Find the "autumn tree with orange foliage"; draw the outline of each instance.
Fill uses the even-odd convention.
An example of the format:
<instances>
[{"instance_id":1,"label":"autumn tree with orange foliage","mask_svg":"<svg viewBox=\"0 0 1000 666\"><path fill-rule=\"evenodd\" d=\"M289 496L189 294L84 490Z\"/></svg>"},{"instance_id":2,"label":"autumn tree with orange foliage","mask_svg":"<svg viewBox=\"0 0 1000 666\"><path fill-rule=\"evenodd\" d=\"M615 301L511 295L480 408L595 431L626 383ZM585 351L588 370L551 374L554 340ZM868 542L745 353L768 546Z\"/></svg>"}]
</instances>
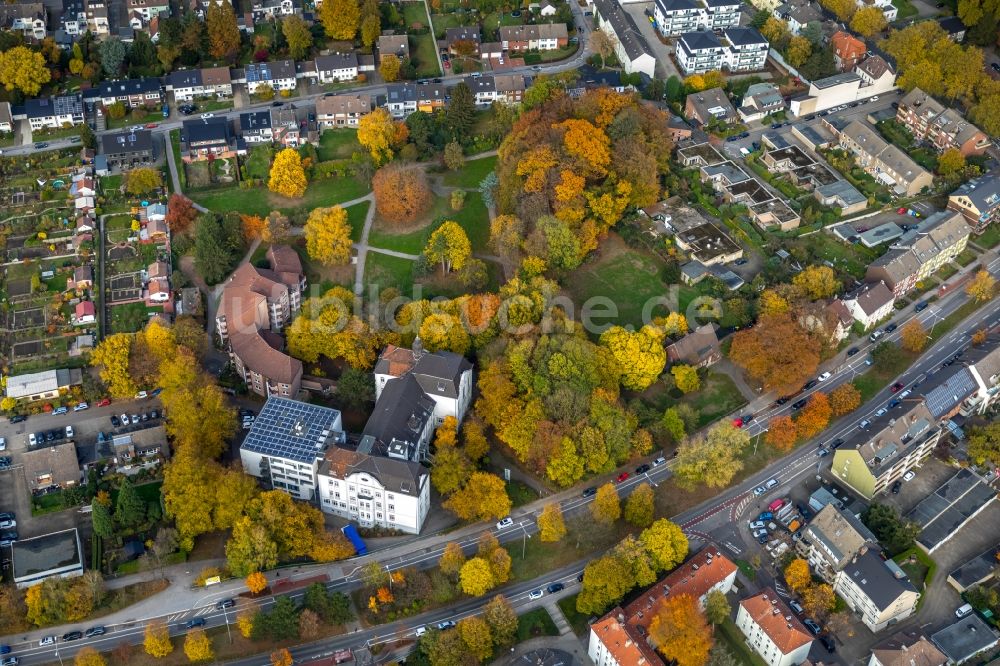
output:
<instances>
[{"instance_id":1,"label":"autumn tree with orange foliage","mask_svg":"<svg viewBox=\"0 0 1000 666\"><path fill-rule=\"evenodd\" d=\"M293 662L293 658L288 649L283 648L273 652L270 655L272 666L292 666Z\"/></svg>"},{"instance_id":2,"label":"autumn tree with orange foliage","mask_svg":"<svg viewBox=\"0 0 1000 666\"><path fill-rule=\"evenodd\" d=\"M552 94L548 102L531 104L514 124L500 148L497 169L498 186L495 191L498 213L524 226L522 238L531 238L537 221L551 215L563 222L577 239L582 256L592 252L629 207L651 205L660 199L662 177L670 172L669 148L672 143L666 116L641 104L637 98L606 90L588 91L579 101ZM512 234L501 244L508 252L518 247ZM510 225L498 225L497 231L514 228ZM501 234L493 233L495 243Z\"/></svg>"},{"instance_id":3,"label":"autumn tree with orange foliage","mask_svg":"<svg viewBox=\"0 0 1000 666\"><path fill-rule=\"evenodd\" d=\"M392 163L375 172L372 183L377 212L388 221L397 224L405 224L415 221L426 211L432 200L432 193L424 171L419 168Z\"/></svg>"},{"instance_id":4,"label":"autumn tree with orange foliage","mask_svg":"<svg viewBox=\"0 0 1000 666\"><path fill-rule=\"evenodd\" d=\"M165 221L172 234L176 235L183 233L189 229L197 217L198 213L190 199L178 193L175 193L170 196L167 206L167 213L165 217Z\"/></svg>"},{"instance_id":5,"label":"autumn tree with orange foliage","mask_svg":"<svg viewBox=\"0 0 1000 666\"><path fill-rule=\"evenodd\" d=\"M771 417L768 423L768 430L765 436L765 441L768 445L777 450L782 452L789 451L793 448L798 439L798 430L796 424L789 415Z\"/></svg>"},{"instance_id":6,"label":"autumn tree with orange foliage","mask_svg":"<svg viewBox=\"0 0 1000 666\"><path fill-rule=\"evenodd\" d=\"M846 382L833 390L829 396L829 401L833 416L841 416L851 412L858 408L861 403L861 393L852 383Z\"/></svg>"},{"instance_id":7,"label":"autumn tree with orange foliage","mask_svg":"<svg viewBox=\"0 0 1000 666\"><path fill-rule=\"evenodd\" d=\"M774 391L781 395L789 395L798 390L815 372L820 360L821 343L812 335L803 329L789 312L761 316L755 326L738 332L734 335L730 353L731 360L745 370L750 376L764 385L765 390Z\"/></svg>"},{"instance_id":8,"label":"autumn tree with orange foliage","mask_svg":"<svg viewBox=\"0 0 1000 666\"><path fill-rule=\"evenodd\" d=\"M678 666L702 666L707 663L713 640L712 630L700 606L699 600L685 593L666 598L656 610L649 627L649 635L657 650Z\"/></svg>"},{"instance_id":9,"label":"autumn tree with orange foliage","mask_svg":"<svg viewBox=\"0 0 1000 666\"><path fill-rule=\"evenodd\" d=\"M832 412L828 396L822 392L816 392L809 399L806 405L799 414L796 420L796 425L800 439L809 439L817 435L825 429L829 424Z\"/></svg>"},{"instance_id":10,"label":"autumn tree with orange foliage","mask_svg":"<svg viewBox=\"0 0 1000 666\"><path fill-rule=\"evenodd\" d=\"M247 587L252 594L258 594L266 589L268 585L267 579L264 574L258 571L259 572L254 572L248 575L245 582L246 582Z\"/></svg>"},{"instance_id":11,"label":"autumn tree with orange foliage","mask_svg":"<svg viewBox=\"0 0 1000 666\"><path fill-rule=\"evenodd\" d=\"M919 320L913 319L903 326L900 332L900 343L902 348L912 353L919 353L927 346L928 339L926 330Z\"/></svg>"}]
</instances>

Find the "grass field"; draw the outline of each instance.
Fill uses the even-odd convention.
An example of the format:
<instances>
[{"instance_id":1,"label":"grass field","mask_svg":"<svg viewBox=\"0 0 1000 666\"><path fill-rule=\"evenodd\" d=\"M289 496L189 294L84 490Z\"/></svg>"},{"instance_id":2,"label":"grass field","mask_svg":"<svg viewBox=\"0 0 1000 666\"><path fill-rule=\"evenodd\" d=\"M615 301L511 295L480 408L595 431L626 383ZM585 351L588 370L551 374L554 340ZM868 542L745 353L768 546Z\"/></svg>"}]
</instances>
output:
<instances>
[{"instance_id":1,"label":"grass field","mask_svg":"<svg viewBox=\"0 0 1000 666\"><path fill-rule=\"evenodd\" d=\"M678 306L682 312L697 294L697 290L683 285L670 285L662 277L663 264L658 258L650 253L626 247L620 239L612 235L602 245L601 256L595 260L588 261L575 271L573 280L566 287L578 310L590 299L598 296L609 298L614 308L608 308L613 314L605 320L611 323L630 324L637 327L643 325L643 309L655 299L667 299L672 286L677 286ZM649 311L656 316L666 313L666 305L658 305Z\"/></svg>"},{"instance_id":2,"label":"grass field","mask_svg":"<svg viewBox=\"0 0 1000 666\"><path fill-rule=\"evenodd\" d=\"M369 235L369 246L412 254L419 254L424 250L435 220L442 218L456 222L466 231L475 253L483 253L488 250L489 236L489 222L488 213L480 194L469 192L461 211L453 211L445 198L437 198L419 226L410 231L399 233L394 232L386 221L377 218Z\"/></svg>"},{"instance_id":3,"label":"grass field","mask_svg":"<svg viewBox=\"0 0 1000 666\"><path fill-rule=\"evenodd\" d=\"M441 75L436 55L436 44L433 33L429 31L425 34L419 35L410 34L409 38L411 57L419 77L436 76ZM427 26L428 22L424 2L401 2L405 22L408 27L416 23Z\"/></svg>"},{"instance_id":4,"label":"grass field","mask_svg":"<svg viewBox=\"0 0 1000 666\"><path fill-rule=\"evenodd\" d=\"M826 260L834 264L836 268L858 278L863 277L869 265L879 254L860 245L855 245L840 240L831 234L820 232L804 237L788 241L789 245L801 247L811 262Z\"/></svg>"},{"instance_id":5,"label":"grass field","mask_svg":"<svg viewBox=\"0 0 1000 666\"><path fill-rule=\"evenodd\" d=\"M347 208L346 211L348 215L348 222L351 227L351 239L355 242L359 242L361 238L365 219L371 202L364 201Z\"/></svg>"},{"instance_id":6,"label":"grass field","mask_svg":"<svg viewBox=\"0 0 1000 666\"><path fill-rule=\"evenodd\" d=\"M488 250L489 236L489 216L486 208L479 193L468 193L462 210L448 214L448 218L458 223L467 233L474 253L484 253Z\"/></svg>"},{"instance_id":7,"label":"grass field","mask_svg":"<svg viewBox=\"0 0 1000 666\"><path fill-rule=\"evenodd\" d=\"M548 612L545 608L536 608L518 617L518 623L517 640L520 642L542 636L559 636L559 631Z\"/></svg>"},{"instance_id":8,"label":"grass field","mask_svg":"<svg viewBox=\"0 0 1000 666\"><path fill-rule=\"evenodd\" d=\"M989 249L994 247L1000 244L1000 225L992 224L981 235L972 237L970 241L981 247Z\"/></svg>"},{"instance_id":9,"label":"grass field","mask_svg":"<svg viewBox=\"0 0 1000 666\"><path fill-rule=\"evenodd\" d=\"M249 178L256 178L266 181L269 176L270 165L273 154L273 147L269 144L263 144L252 148L245 162L246 171Z\"/></svg>"},{"instance_id":10,"label":"grass field","mask_svg":"<svg viewBox=\"0 0 1000 666\"><path fill-rule=\"evenodd\" d=\"M330 178L311 183L302 199L292 200L275 195L263 187L243 190L234 185L223 188L208 190L192 193L192 200L216 212L238 211L242 213L265 216L272 210L278 210L286 214L298 211L307 213L317 207L330 206L360 197L366 194L368 189L365 184L355 178Z\"/></svg>"},{"instance_id":11,"label":"grass field","mask_svg":"<svg viewBox=\"0 0 1000 666\"><path fill-rule=\"evenodd\" d=\"M392 287L398 288L403 295L408 295L412 292L413 282L412 270L414 265L411 260L394 257L374 252L367 252L364 280L367 294L371 285L375 284L381 289Z\"/></svg>"},{"instance_id":12,"label":"grass field","mask_svg":"<svg viewBox=\"0 0 1000 666\"><path fill-rule=\"evenodd\" d=\"M137 302L111 307L111 315L110 328L113 333L132 332L138 331L145 325L148 320L147 308L144 302Z\"/></svg>"},{"instance_id":13,"label":"grass field","mask_svg":"<svg viewBox=\"0 0 1000 666\"><path fill-rule=\"evenodd\" d=\"M701 390L677 398L667 393L662 384L655 384L643 394L643 401L655 406L658 411L664 411L670 407L684 402L698 412L698 428L703 427L723 416L737 410L747 402L731 378L724 374L710 371L702 377Z\"/></svg>"},{"instance_id":14,"label":"grass field","mask_svg":"<svg viewBox=\"0 0 1000 666\"><path fill-rule=\"evenodd\" d=\"M579 612L576 608L577 595L575 594L570 596L561 598L557 603L576 635L582 636L588 633L589 629L589 616Z\"/></svg>"},{"instance_id":15,"label":"grass field","mask_svg":"<svg viewBox=\"0 0 1000 666\"><path fill-rule=\"evenodd\" d=\"M918 13L917 10L908 0L892 0L892 4L898 9L897 20L901 20L906 19Z\"/></svg>"},{"instance_id":16,"label":"grass field","mask_svg":"<svg viewBox=\"0 0 1000 666\"><path fill-rule=\"evenodd\" d=\"M320 161L325 161L350 158L355 151L360 150L360 145L357 139L357 131L353 129L330 129L323 132L320 139L320 145L317 152Z\"/></svg>"},{"instance_id":17,"label":"grass field","mask_svg":"<svg viewBox=\"0 0 1000 666\"><path fill-rule=\"evenodd\" d=\"M443 180L445 185L466 188L478 188L479 184L489 173L495 169L497 159L496 155L466 162L463 168L457 171L445 173Z\"/></svg>"}]
</instances>

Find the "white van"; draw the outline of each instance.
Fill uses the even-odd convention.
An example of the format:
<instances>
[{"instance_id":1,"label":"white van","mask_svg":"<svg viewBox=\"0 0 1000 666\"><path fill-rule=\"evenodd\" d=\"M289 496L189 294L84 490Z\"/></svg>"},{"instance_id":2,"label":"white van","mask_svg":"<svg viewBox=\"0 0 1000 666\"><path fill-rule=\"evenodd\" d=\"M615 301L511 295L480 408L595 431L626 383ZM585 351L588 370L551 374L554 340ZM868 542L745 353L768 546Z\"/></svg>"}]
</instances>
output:
<instances>
[{"instance_id":1,"label":"white van","mask_svg":"<svg viewBox=\"0 0 1000 666\"><path fill-rule=\"evenodd\" d=\"M974 611L973 607L969 604L965 604L957 609L955 612L956 617L963 618L969 615Z\"/></svg>"}]
</instances>

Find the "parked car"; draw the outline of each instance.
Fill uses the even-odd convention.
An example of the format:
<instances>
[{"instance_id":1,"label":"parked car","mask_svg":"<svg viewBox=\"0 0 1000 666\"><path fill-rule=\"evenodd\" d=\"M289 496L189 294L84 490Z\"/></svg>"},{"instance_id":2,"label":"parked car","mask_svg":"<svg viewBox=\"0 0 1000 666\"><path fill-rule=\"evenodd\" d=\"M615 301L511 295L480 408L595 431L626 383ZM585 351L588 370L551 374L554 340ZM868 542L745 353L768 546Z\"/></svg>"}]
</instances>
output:
<instances>
[{"instance_id":1,"label":"parked car","mask_svg":"<svg viewBox=\"0 0 1000 666\"><path fill-rule=\"evenodd\" d=\"M759 521L768 521L773 519L773 513L768 511L760 513L757 519Z\"/></svg>"},{"instance_id":2,"label":"parked car","mask_svg":"<svg viewBox=\"0 0 1000 666\"><path fill-rule=\"evenodd\" d=\"M878 418L886 414L888 410L886 407L882 407L877 410L874 415L874 418Z\"/></svg>"},{"instance_id":3,"label":"parked car","mask_svg":"<svg viewBox=\"0 0 1000 666\"><path fill-rule=\"evenodd\" d=\"M219 601L215 606L217 610L221 610L230 608L236 605L236 599L228 598Z\"/></svg>"},{"instance_id":4,"label":"parked car","mask_svg":"<svg viewBox=\"0 0 1000 666\"><path fill-rule=\"evenodd\" d=\"M957 609L956 608L955 615L959 618L963 618L969 615L974 611L973 607L969 604L965 604Z\"/></svg>"},{"instance_id":5,"label":"parked car","mask_svg":"<svg viewBox=\"0 0 1000 666\"><path fill-rule=\"evenodd\" d=\"M770 478L765 484L765 488L769 490L779 485L779 481L775 478Z\"/></svg>"},{"instance_id":6,"label":"parked car","mask_svg":"<svg viewBox=\"0 0 1000 666\"><path fill-rule=\"evenodd\" d=\"M419 638L425 634L426 634L427 630L426 626L420 626L415 629L414 632L415 637Z\"/></svg>"},{"instance_id":7,"label":"parked car","mask_svg":"<svg viewBox=\"0 0 1000 666\"><path fill-rule=\"evenodd\" d=\"M805 406L808 400L808 399L804 398L799 400L792 404L792 410L798 410Z\"/></svg>"},{"instance_id":8,"label":"parked car","mask_svg":"<svg viewBox=\"0 0 1000 666\"><path fill-rule=\"evenodd\" d=\"M823 382L827 380L832 376L832 372L825 372L818 376L818 381Z\"/></svg>"},{"instance_id":9,"label":"parked car","mask_svg":"<svg viewBox=\"0 0 1000 666\"><path fill-rule=\"evenodd\" d=\"M65 434L67 438L71 438L74 437L74 430L72 425L67 425L65 428Z\"/></svg>"},{"instance_id":10,"label":"parked car","mask_svg":"<svg viewBox=\"0 0 1000 666\"><path fill-rule=\"evenodd\" d=\"M184 625L185 629L192 629L198 627L204 627L206 624L206 619L199 617L187 621Z\"/></svg>"},{"instance_id":11,"label":"parked car","mask_svg":"<svg viewBox=\"0 0 1000 666\"><path fill-rule=\"evenodd\" d=\"M563 583L556 582L558 583L553 583L548 586L546 590L549 594L553 594L563 590L565 587Z\"/></svg>"},{"instance_id":12,"label":"parked car","mask_svg":"<svg viewBox=\"0 0 1000 666\"><path fill-rule=\"evenodd\" d=\"M752 531L765 528L765 523L759 519L758 521L753 521L748 523L748 528Z\"/></svg>"},{"instance_id":13,"label":"parked car","mask_svg":"<svg viewBox=\"0 0 1000 666\"><path fill-rule=\"evenodd\" d=\"M895 393L901 390L904 386L904 384L900 382L895 382L890 388L891 393Z\"/></svg>"},{"instance_id":14,"label":"parked car","mask_svg":"<svg viewBox=\"0 0 1000 666\"><path fill-rule=\"evenodd\" d=\"M766 539L768 533L766 529L758 529L760 530L755 530L752 534L753 537L759 540L762 539Z\"/></svg>"},{"instance_id":15,"label":"parked car","mask_svg":"<svg viewBox=\"0 0 1000 666\"><path fill-rule=\"evenodd\" d=\"M107 398L104 398L97 403L96 406L99 407L109 406L111 404L111 400Z\"/></svg>"},{"instance_id":16,"label":"parked car","mask_svg":"<svg viewBox=\"0 0 1000 666\"><path fill-rule=\"evenodd\" d=\"M103 626L97 626L89 629L85 631L85 637L89 638L91 637L103 635L106 633L106 628Z\"/></svg>"},{"instance_id":17,"label":"parked car","mask_svg":"<svg viewBox=\"0 0 1000 666\"><path fill-rule=\"evenodd\" d=\"M199 116L203 119L210 119L215 117L215 113L204 113Z\"/></svg>"},{"instance_id":18,"label":"parked car","mask_svg":"<svg viewBox=\"0 0 1000 666\"><path fill-rule=\"evenodd\" d=\"M597 489L596 487L588 487L583 491L582 496L586 498L596 495Z\"/></svg>"},{"instance_id":19,"label":"parked car","mask_svg":"<svg viewBox=\"0 0 1000 666\"><path fill-rule=\"evenodd\" d=\"M52 415L64 415L68 413L68 408L63 406L57 408L53 410Z\"/></svg>"},{"instance_id":20,"label":"parked car","mask_svg":"<svg viewBox=\"0 0 1000 666\"><path fill-rule=\"evenodd\" d=\"M896 480L891 487L891 494L899 494L902 486L902 480Z\"/></svg>"},{"instance_id":21,"label":"parked car","mask_svg":"<svg viewBox=\"0 0 1000 666\"><path fill-rule=\"evenodd\" d=\"M819 635L822 631L821 627L813 620L808 618L803 620L803 624L812 631L813 635Z\"/></svg>"},{"instance_id":22,"label":"parked car","mask_svg":"<svg viewBox=\"0 0 1000 666\"><path fill-rule=\"evenodd\" d=\"M16 527L17 524L15 520L11 518L6 518L0 521L0 529L10 529Z\"/></svg>"},{"instance_id":23,"label":"parked car","mask_svg":"<svg viewBox=\"0 0 1000 666\"><path fill-rule=\"evenodd\" d=\"M83 633L79 631L72 631L68 632L62 636L62 641L70 641L77 640L83 638Z\"/></svg>"},{"instance_id":24,"label":"parked car","mask_svg":"<svg viewBox=\"0 0 1000 666\"><path fill-rule=\"evenodd\" d=\"M863 430L867 430L871 425L871 420L867 419L863 419L859 424L859 428Z\"/></svg>"},{"instance_id":25,"label":"parked car","mask_svg":"<svg viewBox=\"0 0 1000 666\"><path fill-rule=\"evenodd\" d=\"M822 446L820 446L817 450L817 456L820 457L824 457L830 453L830 450Z\"/></svg>"},{"instance_id":26,"label":"parked car","mask_svg":"<svg viewBox=\"0 0 1000 666\"><path fill-rule=\"evenodd\" d=\"M896 323L890 323L885 327L885 331L886 333L890 333L894 331L899 327Z\"/></svg>"},{"instance_id":27,"label":"parked car","mask_svg":"<svg viewBox=\"0 0 1000 666\"><path fill-rule=\"evenodd\" d=\"M832 449L836 449L843 445L844 441L842 438L838 438L831 442L830 447Z\"/></svg>"},{"instance_id":28,"label":"parked car","mask_svg":"<svg viewBox=\"0 0 1000 666\"><path fill-rule=\"evenodd\" d=\"M869 339L871 342L875 342L885 334L881 329L877 329L870 334Z\"/></svg>"},{"instance_id":29,"label":"parked car","mask_svg":"<svg viewBox=\"0 0 1000 666\"><path fill-rule=\"evenodd\" d=\"M436 625L439 630L443 631L456 627L456 622L449 620L444 621L440 622Z\"/></svg>"},{"instance_id":30,"label":"parked car","mask_svg":"<svg viewBox=\"0 0 1000 666\"><path fill-rule=\"evenodd\" d=\"M133 425L138 424L140 419L138 414L132 414L131 417L131 422Z\"/></svg>"},{"instance_id":31,"label":"parked car","mask_svg":"<svg viewBox=\"0 0 1000 666\"><path fill-rule=\"evenodd\" d=\"M56 640L55 636L49 635L50 636L45 636L39 640L39 646L42 647L54 644Z\"/></svg>"},{"instance_id":32,"label":"parked car","mask_svg":"<svg viewBox=\"0 0 1000 666\"><path fill-rule=\"evenodd\" d=\"M29 446L33 447L37 445L38 441L38 437L37 437L36 433L29 433L28 439L29 443Z\"/></svg>"},{"instance_id":33,"label":"parked car","mask_svg":"<svg viewBox=\"0 0 1000 666\"><path fill-rule=\"evenodd\" d=\"M837 650L833 641L829 636L824 634L824 635L819 636L819 640L825 649L830 653L833 653Z\"/></svg>"},{"instance_id":34,"label":"parked car","mask_svg":"<svg viewBox=\"0 0 1000 666\"><path fill-rule=\"evenodd\" d=\"M15 666L19 663L19 659L14 656L3 657L0 661L0 666Z\"/></svg>"},{"instance_id":35,"label":"parked car","mask_svg":"<svg viewBox=\"0 0 1000 666\"><path fill-rule=\"evenodd\" d=\"M10 417L9 422L12 424L23 422L28 419L28 415L17 415Z\"/></svg>"},{"instance_id":36,"label":"parked car","mask_svg":"<svg viewBox=\"0 0 1000 666\"><path fill-rule=\"evenodd\" d=\"M814 387L819 383L817 379L814 379L810 380L804 385L802 390L808 390Z\"/></svg>"},{"instance_id":37,"label":"parked car","mask_svg":"<svg viewBox=\"0 0 1000 666\"><path fill-rule=\"evenodd\" d=\"M73 407L73 411L76 412L83 411L89 409L89 405L85 402L80 402L82 403L79 403Z\"/></svg>"},{"instance_id":38,"label":"parked car","mask_svg":"<svg viewBox=\"0 0 1000 666\"><path fill-rule=\"evenodd\" d=\"M635 471L636 475L646 474L652 467L648 464L643 464L637 467Z\"/></svg>"},{"instance_id":39,"label":"parked car","mask_svg":"<svg viewBox=\"0 0 1000 666\"><path fill-rule=\"evenodd\" d=\"M893 409L897 407L901 404L901 400L897 399L893 399L887 405L888 409Z\"/></svg>"},{"instance_id":40,"label":"parked car","mask_svg":"<svg viewBox=\"0 0 1000 666\"><path fill-rule=\"evenodd\" d=\"M144 390L139 392L135 395L135 399L145 399L148 397L148 393Z\"/></svg>"},{"instance_id":41,"label":"parked car","mask_svg":"<svg viewBox=\"0 0 1000 666\"><path fill-rule=\"evenodd\" d=\"M652 466L655 467L665 464L666 460L664 456L660 456L652 462Z\"/></svg>"},{"instance_id":42,"label":"parked car","mask_svg":"<svg viewBox=\"0 0 1000 666\"><path fill-rule=\"evenodd\" d=\"M514 523L511 517L508 516L496 523L496 530L502 530L512 526Z\"/></svg>"},{"instance_id":43,"label":"parked car","mask_svg":"<svg viewBox=\"0 0 1000 666\"><path fill-rule=\"evenodd\" d=\"M758 496L763 495L766 491L766 490L763 486L759 486L753 490L755 496Z\"/></svg>"},{"instance_id":44,"label":"parked car","mask_svg":"<svg viewBox=\"0 0 1000 666\"><path fill-rule=\"evenodd\" d=\"M117 428L121 426L121 422L117 415L112 415L110 418L111 423L114 428Z\"/></svg>"},{"instance_id":45,"label":"parked car","mask_svg":"<svg viewBox=\"0 0 1000 666\"><path fill-rule=\"evenodd\" d=\"M902 480L907 482L912 480L916 475L914 471L910 470L905 473Z\"/></svg>"},{"instance_id":46,"label":"parked car","mask_svg":"<svg viewBox=\"0 0 1000 666\"><path fill-rule=\"evenodd\" d=\"M789 607L797 614L802 614L804 611L804 609L799 602L795 600L791 600L789 603Z\"/></svg>"},{"instance_id":47,"label":"parked car","mask_svg":"<svg viewBox=\"0 0 1000 666\"><path fill-rule=\"evenodd\" d=\"M537 600L543 596L543 591L540 589L536 589L529 592L528 598L531 600Z\"/></svg>"},{"instance_id":48,"label":"parked car","mask_svg":"<svg viewBox=\"0 0 1000 666\"><path fill-rule=\"evenodd\" d=\"M850 357L860 352L860 349L857 347L852 347L847 350L847 356Z\"/></svg>"},{"instance_id":49,"label":"parked car","mask_svg":"<svg viewBox=\"0 0 1000 666\"><path fill-rule=\"evenodd\" d=\"M901 400L906 398L907 397L912 394L912 390L908 389L899 394L899 396Z\"/></svg>"},{"instance_id":50,"label":"parked car","mask_svg":"<svg viewBox=\"0 0 1000 666\"><path fill-rule=\"evenodd\" d=\"M627 472L621 472L616 478L617 482L621 483L630 478L630 474Z\"/></svg>"}]
</instances>

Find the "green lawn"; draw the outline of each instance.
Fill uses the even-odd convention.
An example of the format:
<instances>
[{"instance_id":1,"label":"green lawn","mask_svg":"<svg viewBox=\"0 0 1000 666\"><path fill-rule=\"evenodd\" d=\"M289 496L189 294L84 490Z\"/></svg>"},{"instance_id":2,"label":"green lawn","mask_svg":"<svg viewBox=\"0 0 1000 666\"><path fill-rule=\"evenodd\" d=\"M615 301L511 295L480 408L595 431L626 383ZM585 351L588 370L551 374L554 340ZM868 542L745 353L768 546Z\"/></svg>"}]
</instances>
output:
<instances>
[{"instance_id":1,"label":"green lawn","mask_svg":"<svg viewBox=\"0 0 1000 666\"><path fill-rule=\"evenodd\" d=\"M298 211L307 213L314 208L330 206L360 197L368 192L368 187L359 180L352 178L330 178L313 182L309 186L304 197L297 200L290 200L273 194L264 187L242 190L235 186L201 191L192 193L192 200L216 212L236 211L243 213L264 216L277 209L286 214L291 214Z\"/></svg>"},{"instance_id":2,"label":"green lawn","mask_svg":"<svg viewBox=\"0 0 1000 666\"><path fill-rule=\"evenodd\" d=\"M347 208L346 211L348 215L348 222L351 227L351 239L355 242L359 242L362 235L365 219L371 202L364 201Z\"/></svg>"},{"instance_id":3,"label":"green lawn","mask_svg":"<svg viewBox=\"0 0 1000 666\"><path fill-rule=\"evenodd\" d=\"M422 35L409 34L411 58L416 69L418 77L439 76L440 70L436 55L436 44L433 33L429 31ZM425 26L429 25L424 2L401 2L405 22L408 27L416 23Z\"/></svg>"},{"instance_id":4,"label":"green lawn","mask_svg":"<svg viewBox=\"0 0 1000 666\"><path fill-rule=\"evenodd\" d=\"M467 161L463 168L457 171L446 173L443 180L445 185L466 188L478 188L480 182L491 172L496 168L497 156L491 156L475 160Z\"/></svg>"},{"instance_id":5,"label":"green lawn","mask_svg":"<svg viewBox=\"0 0 1000 666\"><path fill-rule=\"evenodd\" d=\"M576 602L578 595L574 594L560 599L557 603L559 607L577 636L581 636L586 635L589 631L589 616L576 610Z\"/></svg>"},{"instance_id":6,"label":"green lawn","mask_svg":"<svg viewBox=\"0 0 1000 666\"><path fill-rule=\"evenodd\" d=\"M413 282L412 270L414 265L411 260L394 257L374 252L367 252L364 280L367 294L370 290L369 285L376 284L381 289L392 287L399 289L402 294L408 295L412 292Z\"/></svg>"},{"instance_id":7,"label":"green lawn","mask_svg":"<svg viewBox=\"0 0 1000 666\"><path fill-rule=\"evenodd\" d=\"M664 265L658 257L645 251L628 248L611 249L606 255L586 262L575 271L573 278L566 287L577 309L581 308L588 299L599 296L609 298L614 307L613 315L604 320L610 323L630 324L637 327L643 325L643 308L653 299L667 298L671 286L662 277ZM679 284L678 308L682 311L697 293L695 289ZM655 315L665 314L666 306L658 306L651 312Z\"/></svg>"},{"instance_id":8,"label":"green lawn","mask_svg":"<svg viewBox=\"0 0 1000 666\"><path fill-rule=\"evenodd\" d=\"M537 608L519 616L518 620L517 641L520 642L534 638L544 636L559 636L559 631L548 612L545 608Z\"/></svg>"},{"instance_id":9,"label":"green lawn","mask_svg":"<svg viewBox=\"0 0 1000 666\"><path fill-rule=\"evenodd\" d=\"M964 267L970 264L978 258L976 252L968 248L965 250L956 257L955 261Z\"/></svg>"},{"instance_id":10,"label":"green lawn","mask_svg":"<svg viewBox=\"0 0 1000 666\"><path fill-rule=\"evenodd\" d=\"M917 14L917 9L907 0L892 0L892 4L898 9L897 20L903 20Z\"/></svg>"},{"instance_id":11,"label":"green lawn","mask_svg":"<svg viewBox=\"0 0 1000 666\"><path fill-rule=\"evenodd\" d=\"M268 144L264 144L252 147L245 161L246 170L248 178L254 178L266 181L269 175L270 165L274 150L272 145Z\"/></svg>"},{"instance_id":12,"label":"green lawn","mask_svg":"<svg viewBox=\"0 0 1000 666\"><path fill-rule=\"evenodd\" d=\"M369 235L369 246L376 247L412 254L418 254L423 251L430 233L432 222L440 217L451 218L454 213L451 209L448 201L442 197L436 197L431 208L423 217L424 223L414 230L398 233L391 230L385 222L377 218Z\"/></svg>"},{"instance_id":13,"label":"green lawn","mask_svg":"<svg viewBox=\"0 0 1000 666\"><path fill-rule=\"evenodd\" d=\"M970 241L981 247L989 249L994 247L1000 244L1000 225L992 224L987 227L987 228L981 235L973 237Z\"/></svg>"},{"instance_id":14,"label":"green lawn","mask_svg":"<svg viewBox=\"0 0 1000 666\"><path fill-rule=\"evenodd\" d=\"M317 150L319 161L350 158L355 151L360 150L360 145L357 139L357 131L353 129L328 129L321 134L320 145Z\"/></svg>"},{"instance_id":15,"label":"green lawn","mask_svg":"<svg viewBox=\"0 0 1000 666\"><path fill-rule=\"evenodd\" d=\"M723 416L730 414L746 404L745 399L731 378L726 374L709 371L701 376L701 390L679 397L668 393L662 383L656 384L643 394L643 401L654 406L659 413L672 406L683 403L688 405L698 412L698 428L706 426Z\"/></svg>"},{"instance_id":16,"label":"green lawn","mask_svg":"<svg viewBox=\"0 0 1000 666\"><path fill-rule=\"evenodd\" d=\"M116 333L135 332L144 327L148 320L147 308L144 302L137 302L124 305L114 306L111 309L111 332Z\"/></svg>"},{"instance_id":17,"label":"green lawn","mask_svg":"<svg viewBox=\"0 0 1000 666\"><path fill-rule=\"evenodd\" d=\"M859 244L855 245L838 239L831 234L820 232L804 237L788 241L789 245L801 247L806 256L810 258L810 262L829 261L834 264L837 270L843 271L857 278L863 277L869 264L878 257L878 253Z\"/></svg>"},{"instance_id":18,"label":"green lawn","mask_svg":"<svg viewBox=\"0 0 1000 666\"><path fill-rule=\"evenodd\" d=\"M512 480L506 484L507 495L510 497L514 507L523 506L539 499L539 495L537 491L522 482L516 480Z\"/></svg>"},{"instance_id":19,"label":"green lawn","mask_svg":"<svg viewBox=\"0 0 1000 666\"><path fill-rule=\"evenodd\" d=\"M488 212L479 193L468 193L462 210L448 214L448 218L458 223L466 232L470 240L474 253L484 253L488 251L490 224Z\"/></svg>"}]
</instances>

